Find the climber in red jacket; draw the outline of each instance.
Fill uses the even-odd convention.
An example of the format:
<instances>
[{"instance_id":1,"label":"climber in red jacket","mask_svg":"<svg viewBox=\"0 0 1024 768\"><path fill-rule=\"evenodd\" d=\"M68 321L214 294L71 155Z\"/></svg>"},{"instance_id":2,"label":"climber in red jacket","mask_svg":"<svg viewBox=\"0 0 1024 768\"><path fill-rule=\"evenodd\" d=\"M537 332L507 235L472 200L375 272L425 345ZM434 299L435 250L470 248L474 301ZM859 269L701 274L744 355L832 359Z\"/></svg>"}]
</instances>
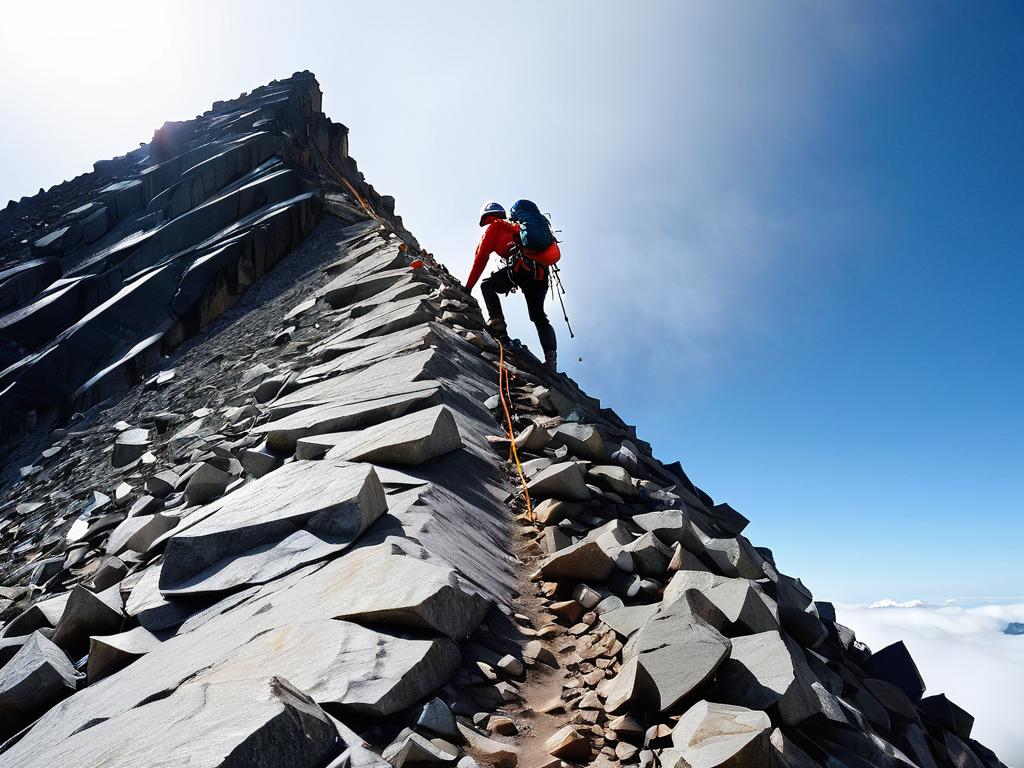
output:
<instances>
[{"instance_id":1,"label":"climber in red jacket","mask_svg":"<svg viewBox=\"0 0 1024 768\"><path fill-rule=\"evenodd\" d=\"M498 203L489 200L481 209L479 226L486 227L477 246L472 268L466 283L466 291L472 291L483 271L491 254L495 253L505 261L505 265L482 281L480 286L489 317L488 325L495 336L502 340L507 339L507 328L498 294L506 295L518 288L522 289L527 304L530 320L535 324L543 351L545 368L552 372L557 370L557 342L555 332L544 310L544 302L548 287L548 267L559 260L561 254L556 241L542 251L525 250L518 243L519 224L506 219L505 209Z\"/></svg>"}]
</instances>

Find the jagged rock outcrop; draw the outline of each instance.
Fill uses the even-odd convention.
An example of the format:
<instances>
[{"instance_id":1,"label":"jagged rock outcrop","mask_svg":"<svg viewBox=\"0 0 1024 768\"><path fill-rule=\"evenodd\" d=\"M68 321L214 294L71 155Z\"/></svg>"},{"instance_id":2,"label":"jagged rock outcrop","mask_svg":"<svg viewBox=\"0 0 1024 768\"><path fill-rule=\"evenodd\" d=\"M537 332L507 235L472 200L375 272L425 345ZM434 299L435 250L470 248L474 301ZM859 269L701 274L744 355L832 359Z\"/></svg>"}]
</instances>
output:
<instances>
[{"instance_id":1,"label":"jagged rock outcrop","mask_svg":"<svg viewBox=\"0 0 1024 768\"><path fill-rule=\"evenodd\" d=\"M392 201L365 184L348 155L346 131L320 114L317 82L303 73L216 107L193 122L166 124L147 145L45 194L10 206L0 219L0 329L7 368L0 375L0 404L23 431L0 491L0 761L4 766L369 766L431 763L533 768L543 765L788 767L1002 765L971 737L973 717L942 696L925 696L925 683L902 643L873 653L770 554L742 536L748 519L695 486L678 463L663 464L627 424L564 376L547 374L520 343L505 348L512 429L497 394L498 348L472 298L401 226ZM535 507L530 520L518 474L507 461L513 439Z\"/></svg>"}]
</instances>

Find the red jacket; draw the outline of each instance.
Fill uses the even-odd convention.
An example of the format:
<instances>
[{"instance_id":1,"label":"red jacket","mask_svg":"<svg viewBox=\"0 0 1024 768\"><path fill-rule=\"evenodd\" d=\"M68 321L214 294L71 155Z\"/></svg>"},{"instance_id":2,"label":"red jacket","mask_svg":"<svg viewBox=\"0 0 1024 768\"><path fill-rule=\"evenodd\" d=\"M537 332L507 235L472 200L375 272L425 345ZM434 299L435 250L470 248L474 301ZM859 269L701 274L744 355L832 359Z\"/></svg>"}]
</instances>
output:
<instances>
[{"instance_id":1,"label":"red jacket","mask_svg":"<svg viewBox=\"0 0 1024 768\"><path fill-rule=\"evenodd\" d=\"M494 218L485 228L476 249L472 268L466 283L466 290L471 291L480 277L491 254L495 253L502 258L508 258L513 252L516 234L521 230L519 224L504 219ZM542 251L523 250L525 255L542 266L549 266L560 260L560 252L557 242L553 242L549 247ZM513 266L513 270L531 269L529 265L520 261ZM539 278L543 280L544 270L540 269Z\"/></svg>"}]
</instances>

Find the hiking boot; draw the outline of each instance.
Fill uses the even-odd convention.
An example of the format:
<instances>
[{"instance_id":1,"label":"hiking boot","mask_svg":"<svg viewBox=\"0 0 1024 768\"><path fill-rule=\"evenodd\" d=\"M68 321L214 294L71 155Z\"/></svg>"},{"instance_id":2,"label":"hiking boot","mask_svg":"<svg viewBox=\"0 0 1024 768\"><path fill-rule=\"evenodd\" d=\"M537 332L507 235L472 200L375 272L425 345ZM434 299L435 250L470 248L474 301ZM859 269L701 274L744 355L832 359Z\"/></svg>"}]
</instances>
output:
<instances>
[{"instance_id":1,"label":"hiking boot","mask_svg":"<svg viewBox=\"0 0 1024 768\"><path fill-rule=\"evenodd\" d=\"M545 358L543 366L546 371L553 374L557 373L557 353L554 349L549 351L545 351Z\"/></svg>"},{"instance_id":2,"label":"hiking boot","mask_svg":"<svg viewBox=\"0 0 1024 768\"><path fill-rule=\"evenodd\" d=\"M503 342L508 340L507 326L506 321L502 318L493 318L487 321L487 325L492 335L497 339Z\"/></svg>"}]
</instances>

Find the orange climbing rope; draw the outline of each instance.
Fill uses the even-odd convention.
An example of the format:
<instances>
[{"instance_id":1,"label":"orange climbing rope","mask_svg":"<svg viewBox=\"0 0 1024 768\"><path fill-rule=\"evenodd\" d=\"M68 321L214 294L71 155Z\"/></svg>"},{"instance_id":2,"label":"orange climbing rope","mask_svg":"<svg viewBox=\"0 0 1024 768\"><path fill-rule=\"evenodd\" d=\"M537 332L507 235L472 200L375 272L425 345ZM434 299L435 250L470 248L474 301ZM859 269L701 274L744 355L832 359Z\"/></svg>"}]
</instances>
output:
<instances>
[{"instance_id":1,"label":"orange climbing rope","mask_svg":"<svg viewBox=\"0 0 1024 768\"><path fill-rule=\"evenodd\" d=\"M509 407L506 397L506 390L511 398L510 392L507 388L508 384L508 375L504 365L504 347L501 341L498 341L499 349L499 392L506 419L511 448L511 456L515 463L519 477L522 483L528 518L531 524L535 524L535 520L527 484L518 455Z\"/></svg>"}]
</instances>

